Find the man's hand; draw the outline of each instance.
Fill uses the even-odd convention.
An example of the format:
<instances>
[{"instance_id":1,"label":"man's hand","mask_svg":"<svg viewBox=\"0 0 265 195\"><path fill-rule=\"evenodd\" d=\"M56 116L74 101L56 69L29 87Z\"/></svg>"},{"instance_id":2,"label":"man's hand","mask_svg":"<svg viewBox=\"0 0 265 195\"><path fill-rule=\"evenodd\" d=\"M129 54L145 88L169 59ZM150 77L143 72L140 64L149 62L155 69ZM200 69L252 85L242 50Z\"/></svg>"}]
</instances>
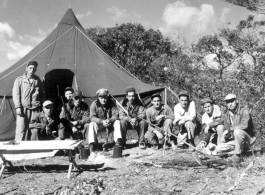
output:
<instances>
[{"instance_id":1,"label":"man's hand","mask_svg":"<svg viewBox=\"0 0 265 195\"><path fill-rule=\"evenodd\" d=\"M156 115L156 120L159 121L160 119L164 119L165 117L165 115L158 115L157 117Z\"/></svg>"},{"instance_id":2,"label":"man's hand","mask_svg":"<svg viewBox=\"0 0 265 195\"><path fill-rule=\"evenodd\" d=\"M132 118L130 121L130 124L133 126L135 126L136 122L136 118Z\"/></svg>"},{"instance_id":3,"label":"man's hand","mask_svg":"<svg viewBox=\"0 0 265 195\"><path fill-rule=\"evenodd\" d=\"M228 132L228 130L225 130L223 133L221 140L221 143L225 143L226 141L226 135Z\"/></svg>"},{"instance_id":4,"label":"man's hand","mask_svg":"<svg viewBox=\"0 0 265 195\"><path fill-rule=\"evenodd\" d=\"M75 127L77 125L77 121L70 121Z\"/></svg>"},{"instance_id":5,"label":"man's hand","mask_svg":"<svg viewBox=\"0 0 265 195\"><path fill-rule=\"evenodd\" d=\"M73 134L77 134L78 133L78 129L76 127L72 127Z\"/></svg>"},{"instance_id":6,"label":"man's hand","mask_svg":"<svg viewBox=\"0 0 265 195\"><path fill-rule=\"evenodd\" d=\"M109 127L110 125L110 123L108 119L104 120L103 121L103 126L105 127Z\"/></svg>"},{"instance_id":7,"label":"man's hand","mask_svg":"<svg viewBox=\"0 0 265 195\"><path fill-rule=\"evenodd\" d=\"M45 127L46 131L46 135L50 135L51 133L51 131L49 127L47 126Z\"/></svg>"},{"instance_id":8,"label":"man's hand","mask_svg":"<svg viewBox=\"0 0 265 195\"><path fill-rule=\"evenodd\" d=\"M155 133L158 138L159 139L163 139L163 135L157 130L152 131Z\"/></svg>"},{"instance_id":9,"label":"man's hand","mask_svg":"<svg viewBox=\"0 0 265 195\"><path fill-rule=\"evenodd\" d=\"M22 113L22 109L20 108L16 108L16 114L19 115L24 115Z\"/></svg>"}]
</instances>

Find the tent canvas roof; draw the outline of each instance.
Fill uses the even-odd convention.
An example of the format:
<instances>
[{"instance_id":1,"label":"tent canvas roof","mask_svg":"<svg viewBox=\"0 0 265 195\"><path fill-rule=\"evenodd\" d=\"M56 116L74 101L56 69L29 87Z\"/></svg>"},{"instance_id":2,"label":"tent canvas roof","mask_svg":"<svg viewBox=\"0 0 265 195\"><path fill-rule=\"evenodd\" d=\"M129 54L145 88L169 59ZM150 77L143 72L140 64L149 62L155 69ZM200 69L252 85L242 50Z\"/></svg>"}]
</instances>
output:
<instances>
[{"instance_id":1,"label":"tent canvas roof","mask_svg":"<svg viewBox=\"0 0 265 195\"><path fill-rule=\"evenodd\" d=\"M127 86L134 86L139 93L160 89L154 86L146 84L130 76L126 73L103 51L87 36L85 31L73 13L72 9L68 9L56 28L38 45L24 57L15 64L0 74L0 96L11 95L14 80L19 76L25 73L25 68L28 62L33 60L37 61L39 64L36 74L43 79L48 72L54 69L68 69L72 71L75 76L74 80L81 91L83 92L84 96L89 97L95 96L97 90L103 87L109 89L113 95L117 95L124 94Z\"/></svg>"},{"instance_id":2,"label":"tent canvas roof","mask_svg":"<svg viewBox=\"0 0 265 195\"><path fill-rule=\"evenodd\" d=\"M25 73L25 69L28 62L34 60L38 62L38 68L36 74L38 76L43 80L50 73L54 70L70 70L74 76L72 85L75 89L77 88L82 91L85 97L92 97L96 96L96 91L101 88L108 88L111 94L117 97L121 97L125 95L125 89L129 86L134 86L144 100L150 100L149 96L155 93L160 92L165 88L160 88L144 83L124 72L118 64L117 64L101 49L87 36L85 31L73 13L72 9L69 9L65 14L55 29L40 43L25 56L12 66L4 71L0 73L0 102L2 102L0 105L0 140L6 140L13 139L15 134L15 118L16 116L12 99L12 91L14 80ZM90 100L86 102L92 102L90 98L86 98ZM48 83L46 79L44 83Z\"/></svg>"}]
</instances>

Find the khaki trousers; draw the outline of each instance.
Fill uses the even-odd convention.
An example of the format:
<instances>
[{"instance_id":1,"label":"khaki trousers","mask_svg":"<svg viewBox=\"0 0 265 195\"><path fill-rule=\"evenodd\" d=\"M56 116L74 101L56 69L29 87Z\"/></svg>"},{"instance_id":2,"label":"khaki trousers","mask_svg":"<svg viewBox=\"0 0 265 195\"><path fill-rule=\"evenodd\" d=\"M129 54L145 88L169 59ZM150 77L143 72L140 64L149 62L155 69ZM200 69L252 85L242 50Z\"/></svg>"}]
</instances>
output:
<instances>
[{"instance_id":1,"label":"khaki trousers","mask_svg":"<svg viewBox=\"0 0 265 195\"><path fill-rule=\"evenodd\" d=\"M15 141L20 141L24 140L25 141L36 140L34 141L39 140L39 130L35 128L29 128L29 124L31 120L32 116L37 114L41 111L40 110L39 108L31 109L23 108L23 114L21 115L16 115L16 128Z\"/></svg>"},{"instance_id":2,"label":"khaki trousers","mask_svg":"<svg viewBox=\"0 0 265 195\"><path fill-rule=\"evenodd\" d=\"M97 143L97 137L98 131L106 131L106 126L105 128L102 124L98 124L94 122L91 122L89 125L89 131L88 135L86 139L88 143L88 144L93 143ZM113 126L108 127L114 132L113 134L115 143L120 137L122 140L122 134L120 125L120 121L118 120L116 120L113 125Z\"/></svg>"},{"instance_id":3,"label":"khaki trousers","mask_svg":"<svg viewBox=\"0 0 265 195\"><path fill-rule=\"evenodd\" d=\"M226 151L230 151L234 150L235 155L236 154L240 154L242 153L244 149L248 149L250 146L251 140L254 138L252 138L244 131L239 129L235 129L234 132L234 140L226 142L227 143L220 143L216 149L217 152Z\"/></svg>"}]
</instances>

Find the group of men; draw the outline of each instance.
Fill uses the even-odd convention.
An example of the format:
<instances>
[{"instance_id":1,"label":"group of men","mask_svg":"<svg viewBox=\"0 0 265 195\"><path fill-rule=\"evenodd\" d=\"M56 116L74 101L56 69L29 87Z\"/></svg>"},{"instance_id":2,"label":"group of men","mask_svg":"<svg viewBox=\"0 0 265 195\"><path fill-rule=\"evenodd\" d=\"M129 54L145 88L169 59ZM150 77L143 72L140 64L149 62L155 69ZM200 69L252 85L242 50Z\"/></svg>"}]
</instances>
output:
<instances>
[{"instance_id":1,"label":"group of men","mask_svg":"<svg viewBox=\"0 0 265 195\"><path fill-rule=\"evenodd\" d=\"M191 100L189 93L186 91L181 91L178 96L179 102L174 108L174 112L168 105L162 104L162 97L158 94L151 95L151 100L152 106L146 109L134 87L128 87L126 90L126 98L119 102L113 97L109 93L107 89L99 89L96 94L97 98L89 107L83 100L83 96L81 91L68 87L63 91L67 102L62 106L59 117L54 110L54 103L49 100L44 100L44 96L42 84L38 76L35 75L38 64L36 61L30 61L26 67L26 73L15 80L13 91L13 99L17 116L15 141L28 140L34 140L49 139L52 137L57 137L56 139L64 140L68 136L73 139L78 139L82 138L84 144L90 147L91 152L94 152L97 146L97 136L99 131L105 131L107 136L106 141L103 145L103 150L107 150L109 145L108 139L111 131L113 133L113 137L116 144L125 147L127 130L132 129L137 130L139 137L139 148L145 149L147 144L157 150L162 141L171 144L173 150L185 148L189 145L193 151L195 147L194 140L197 126L196 123L196 107L195 102ZM230 159L236 162L240 160L242 154L249 146L255 142L252 120L248 110L240 105L236 95L230 94L224 98L227 105L227 111L222 114L220 108L209 98L202 99L202 105L205 111L202 117L203 130L206 136L200 143L199 146L204 148L213 143L218 147L234 150L234 154ZM176 137L173 131L175 125L179 131Z\"/></svg>"}]
</instances>

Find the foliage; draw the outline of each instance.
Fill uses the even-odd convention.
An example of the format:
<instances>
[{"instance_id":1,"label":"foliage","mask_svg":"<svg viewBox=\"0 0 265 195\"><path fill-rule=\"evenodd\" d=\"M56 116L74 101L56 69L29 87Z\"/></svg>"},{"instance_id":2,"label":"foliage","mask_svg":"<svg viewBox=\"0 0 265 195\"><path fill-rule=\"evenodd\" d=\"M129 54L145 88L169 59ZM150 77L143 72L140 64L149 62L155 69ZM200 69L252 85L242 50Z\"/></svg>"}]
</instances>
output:
<instances>
[{"instance_id":1,"label":"foliage","mask_svg":"<svg viewBox=\"0 0 265 195\"><path fill-rule=\"evenodd\" d=\"M240 6L244 7L253 12L260 13L264 13L265 11L265 4L264 0L222 0L239 6Z\"/></svg>"},{"instance_id":2,"label":"foliage","mask_svg":"<svg viewBox=\"0 0 265 195\"><path fill-rule=\"evenodd\" d=\"M256 21L253 16L249 16L244 20L240 21L236 27L231 27L229 24L221 29L214 35L208 35L201 38L196 42L189 44L185 38L173 35L169 36L162 35L160 31L155 31L151 29L147 30L140 24L122 24L112 28L93 28L87 29L87 32L97 44L122 66L141 80L156 85L167 86L177 92L182 89L186 89L191 91L195 101L199 105L200 99L206 96L211 96L219 106L225 106L223 99L228 93L234 93L238 95L242 103L250 108L254 116L255 125L257 129L265 129L265 109L265 100L263 96L265 89L265 62L264 21ZM169 98L168 103L172 106L175 104L177 99L171 95L168 95ZM210 55L211 62L207 59Z\"/></svg>"},{"instance_id":3,"label":"foliage","mask_svg":"<svg viewBox=\"0 0 265 195\"><path fill-rule=\"evenodd\" d=\"M90 28L86 30L88 34L92 39L96 43L117 62L134 75L140 79L147 82L151 82L154 80L149 77L148 70L154 60L164 55L171 56L176 53L176 52L171 49L171 44L169 40L162 35L160 31L156 31L152 29L147 30L140 24L134 24L128 23L126 24L116 25L116 27L108 28L102 28L98 27L94 28Z\"/></svg>"}]
</instances>

